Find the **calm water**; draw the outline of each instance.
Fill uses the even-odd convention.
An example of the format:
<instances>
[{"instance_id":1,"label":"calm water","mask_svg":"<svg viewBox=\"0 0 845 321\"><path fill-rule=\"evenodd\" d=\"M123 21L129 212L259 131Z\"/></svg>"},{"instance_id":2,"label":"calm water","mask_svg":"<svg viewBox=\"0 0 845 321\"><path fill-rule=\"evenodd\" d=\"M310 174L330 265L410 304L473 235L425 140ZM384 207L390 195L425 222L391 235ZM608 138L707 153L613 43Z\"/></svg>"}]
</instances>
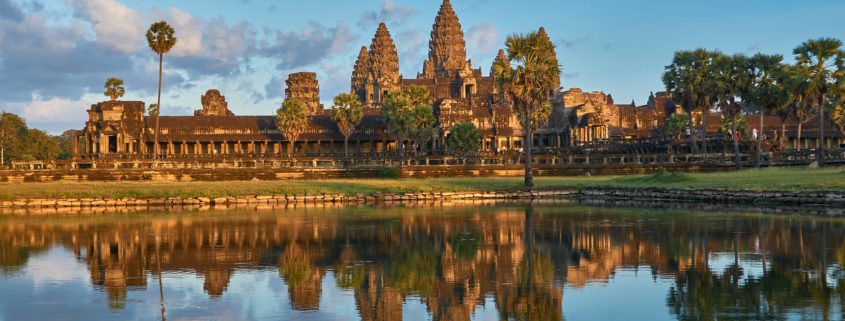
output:
<instances>
[{"instance_id":1,"label":"calm water","mask_svg":"<svg viewBox=\"0 0 845 321\"><path fill-rule=\"evenodd\" d=\"M842 320L845 290L845 219L746 213L586 206L576 204L549 206L529 205L459 207L310 209L288 210L87 215L54 217L0 216L0 320L156 320L164 317L169 320L693 320Z\"/></svg>"}]
</instances>

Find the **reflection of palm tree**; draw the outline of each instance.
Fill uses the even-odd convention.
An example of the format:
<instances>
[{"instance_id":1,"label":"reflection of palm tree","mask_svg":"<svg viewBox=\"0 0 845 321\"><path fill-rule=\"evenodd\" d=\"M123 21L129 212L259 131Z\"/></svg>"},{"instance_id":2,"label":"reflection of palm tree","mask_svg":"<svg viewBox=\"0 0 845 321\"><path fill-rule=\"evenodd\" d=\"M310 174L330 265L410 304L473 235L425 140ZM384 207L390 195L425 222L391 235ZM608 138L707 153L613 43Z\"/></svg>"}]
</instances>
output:
<instances>
[{"instance_id":1,"label":"reflection of palm tree","mask_svg":"<svg viewBox=\"0 0 845 321\"><path fill-rule=\"evenodd\" d=\"M163 290L163 284L161 272L161 263L160 246L156 244L156 255L157 269L160 297L161 313L161 317L162 321L166 321L165 314L165 308Z\"/></svg>"}]
</instances>

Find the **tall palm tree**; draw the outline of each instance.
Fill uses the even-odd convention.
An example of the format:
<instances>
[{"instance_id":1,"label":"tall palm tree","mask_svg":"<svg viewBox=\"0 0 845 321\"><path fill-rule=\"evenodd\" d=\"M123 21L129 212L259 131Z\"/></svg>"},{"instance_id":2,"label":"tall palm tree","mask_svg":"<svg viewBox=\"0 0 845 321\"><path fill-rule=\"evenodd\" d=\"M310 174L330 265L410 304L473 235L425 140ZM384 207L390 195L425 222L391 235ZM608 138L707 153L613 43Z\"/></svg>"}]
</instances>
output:
<instances>
[{"instance_id":1,"label":"tall palm tree","mask_svg":"<svg viewBox=\"0 0 845 321\"><path fill-rule=\"evenodd\" d=\"M103 95L110 97L111 101L114 101L121 97L125 94L125 89L123 85L123 80L118 78L111 77L106 80L104 87L106 90Z\"/></svg>"},{"instance_id":2,"label":"tall palm tree","mask_svg":"<svg viewBox=\"0 0 845 321\"><path fill-rule=\"evenodd\" d=\"M505 43L507 50L507 60L497 60L492 69L497 86L502 99L510 104L521 118L524 136L523 141L523 146L525 153L525 186L530 190L534 185L532 167L533 132L536 127L542 125L546 120L550 112L550 101L559 83L560 68L554 55L555 45L539 32L532 32L528 34L516 34L508 36Z\"/></svg>"},{"instance_id":3,"label":"tall palm tree","mask_svg":"<svg viewBox=\"0 0 845 321\"><path fill-rule=\"evenodd\" d=\"M148 30L146 36L150 49L154 52L159 55L158 96L156 106L160 106L161 91L162 83L163 55L171 50L175 46L177 39L174 35L174 29L165 21L161 21L152 24ZM159 113L157 113L155 119L156 119L154 139L154 146L155 158L158 158L159 150L158 138L160 129L159 126Z\"/></svg>"},{"instance_id":4,"label":"tall palm tree","mask_svg":"<svg viewBox=\"0 0 845 321\"><path fill-rule=\"evenodd\" d=\"M357 126L363 118L363 106L356 94L346 93L338 94L334 99L334 105L331 110L331 119L336 122L340 132L344 137L344 156L348 158L348 139L354 132Z\"/></svg>"},{"instance_id":5,"label":"tall palm tree","mask_svg":"<svg viewBox=\"0 0 845 321\"><path fill-rule=\"evenodd\" d=\"M276 115L275 122L278 128L283 135L289 142L290 146L289 155L292 158L294 154L294 145L299 136L308 126L308 117L306 113L306 107L304 103L296 99L289 98L284 100L282 106L277 110Z\"/></svg>"},{"instance_id":6,"label":"tall palm tree","mask_svg":"<svg viewBox=\"0 0 845 321\"><path fill-rule=\"evenodd\" d=\"M758 110L759 116L759 130L756 144L757 146L755 156L755 168L759 169L761 166L762 142L764 130L764 115L768 113L773 113L781 108L788 103L785 97L782 93L786 87L779 77L785 70L785 66L782 62L784 57L778 54L770 55L759 53L751 57L749 62L750 66L750 88L742 98L746 102L754 106Z\"/></svg>"},{"instance_id":7,"label":"tall palm tree","mask_svg":"<svg viewBox=\"0 0 845 321\"><path fill-rule=\"evenodd\" d=\"M683 108L685 112L693 116L696 111L701 111L701 124L703 144L703 153L707 154L706 137L706 115L715 100L713 87L714 60L720 53L701 48L690 51L679 51L675 52L672 63L666 67L662 79L668 92L672 93L673 100ZM695 123L693 120L690 124L690 144L693 154L698 152L696 137Z\"/></svg>"},{"instance_id":8,"label":"tall palm tree","mask_svg":"<svg viewBox=\"0 0 845 321\"><path fill-rule=\"evenodd\" d=\"M741 169L742 165L738 139L737 117L742 113L741 97L746 96L750 86L750 67L749 60L746 56L739 54L732 55L716 54L714 57L714 92L716 93L717 105L730 121L731 130L730 130L733 147L736 169Z\"/></svg>"},{"instance_id":9,"label":"tall palm tree","mask_svg":"<svg viewBox=\"0 0 845 321\"><path fill-rule=\"evenodd\" d=\"M832 38L820 38L806 41L793 50L796 57L796 64L800 72L807 80L800 89L801 93L809 104L818 109L819 127L819 142L818 159L820 168L825 165L824 123L825 123L824 111L829 95L834 93L838 88L837 82L841 81L845 74L845 53L842 49L842 41Z\"/></svg>"}]
</instances>

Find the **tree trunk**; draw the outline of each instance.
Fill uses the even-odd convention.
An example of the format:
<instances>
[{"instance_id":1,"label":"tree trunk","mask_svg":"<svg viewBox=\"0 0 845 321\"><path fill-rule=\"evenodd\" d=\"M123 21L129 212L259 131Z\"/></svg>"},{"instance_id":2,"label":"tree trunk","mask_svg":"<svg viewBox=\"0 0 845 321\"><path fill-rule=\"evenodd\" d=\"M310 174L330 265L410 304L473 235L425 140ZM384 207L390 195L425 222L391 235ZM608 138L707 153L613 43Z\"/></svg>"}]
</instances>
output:
<instances>
[{"instance_id":1,"label":"tree trunk","mask_svg":"<svg viewBox=\"0 0 845 321\"><path fill-rule=\"evenodd\" d=\"M404 140L402 136L397 135L397 146L399 150L400 162L400 166L404 166L405 165Z\"/></svg>"},{"instance_id":2,"label":"tree trunk","mask_svg":"<svg viewBox=\"0 0 845 321\"><path fill-rule=\"evenodd\" d=\"M741 157L739 149L738 135L737 134L736 118L734 115L731 123L733 148L734 154L735 164L737 171L742 169Z\"/></svg>"},{"instance_id":3,"label":"tree trunk","mask_svg":"<svg viewBox=\"0 0 845 321\"><path fill-rule=\"evenodd\" d=\"M288 153L291 160L293 159L294 155L294 151L295 145L294 145L295 143L293 139L292 138L289 142L290 148L289 153Z\"/></svg>"},{"instance_id":4,"label":"tree trunk","mask_svg":"<svg viewBox=\"0 0 845 321\"><path fill-rule=\"evenodd\" d=\"M158 159L159 155L159 147L158 140L160 128L159 125L159 121L161 109L160 99L161 97L162 78L163 58L163 54L160 54L159 78L158 87L157 107L155 128L154 141L154 159Z\"/></svg>"},{"instance_id":5,"label":"tree trunk","mask_svg":"<svg viewBox=\"0 0 845 321\"><path fill-rule=\"evenodd\" d=\"M696 130L694 126L692 121L690 121L689 126L690 133L689 138L690 150L690 154L696 154L698 151L696 135L697 136Z\"/></svg>"},{"instance_id":6,"label":"tree trunk","mask_svg":"<svg viewBox=\"0 0 845 321\"><path fill-rule=\"evenodd\" d=\"M786 126L785 121L782 121L781 128L781 134L779 140L779 144L782 150L785 150L787 146L786 145L788 142L786 135Z\"/></svg>"},{"instance_id":7,"label":"tree trunk","mask_svg":"<svg viewBox=\"0 0 845 321\"><path fill-rule=\"evenodd\" d=\"M801 141L803 129L803 122L799 120L798 126L797 139L796 141L797 151L801 151Z\"/></svg>"},{"instance_id":8,"label":"tree trunk","mask_svg":"<svg viewBox=\"0 0 845 321\"><path fill-rule=\"evenodd\" d=\"M524 141L523 145L525 154L524 177L524 182L525 186L529 191L533 188L534 184L532 166L532 160L533 138L530 121L530 115L526 112L523 116Z\"/></svg>"},{"instance_id":9,"label":"tree trunk","mask_svg":"<svg viewBox=\"0 0 845 321\"><path fill-rule=\"evenodd\" d=\"M825 167L826 159L825 151L826 147L825 145L824 118L824 91L819 99L819 140L818 157L819 167L821 168Z\"/></svg>"},{"instance_id":10,"label":"tree trunk","mask_svg":"<svg viewBox=\"0 0 845 321\"><path fill-rule=\"evenodd\" d=\"M344 157L347 157L348 159L348 137L350 136L345 136L344 143Z\"/></svg>"},{"instance_id":11,"label":"tree trunk","mask_svg":"<svg viewBox=\"0 0 845 321\"><path fill-rule=\"evenodd\" d=\"M5 162L5 147L1 148L0 149L0 168L2 168L4 166Z\"/></svg>"},{"instance_id":12,"label":"tree trunk","mask_svg":"<svg viewBox=\"0 0 845 321\"><path fill-rule=\"evenodd\" d=\"M761 108L759 118L759 127L756 142L755 165L755 169L760 169L762 161L762 141L764 121L764 116L763 111Z\"/></svg>"},{"instance_id":13,"label":"tree trunk","mask_svg":"<svg viewBox=\"0 0 845 321\"><path fill-rule=\"evenodd\" d=\"M706 117L706 113L706 109L702 111L702 127L701 131L702 137L702 152L706 162L707 148L707 136Z\"/></svg>"}]
</instances>

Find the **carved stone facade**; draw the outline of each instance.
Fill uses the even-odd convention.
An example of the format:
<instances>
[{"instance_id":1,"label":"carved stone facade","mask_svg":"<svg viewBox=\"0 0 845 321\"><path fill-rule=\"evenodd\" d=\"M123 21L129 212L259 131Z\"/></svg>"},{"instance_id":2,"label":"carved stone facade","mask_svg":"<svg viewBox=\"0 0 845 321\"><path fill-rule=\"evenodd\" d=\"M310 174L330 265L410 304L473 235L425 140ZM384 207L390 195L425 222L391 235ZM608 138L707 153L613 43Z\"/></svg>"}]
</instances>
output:
<instances>
[{"instance_id":1,"label":"carved stone facade","mask_svg":"<svg viewBox=\"0 0 845 321\"><path fill-rule=\"evenodd\" d=\"M308 114L318 114L322 112L323 107L320 103L320 91L316 73L312 72L299 72L290 74L286 82L285 97L298 100L304 103Z\"/></svg>"},{"instance_id":2,"label":"carved stone facade","mask_svg":"<svg viewBox=\"0 0 845 321\"><path fill-rule=\"evenodd\" d=\"M228 109L228 104L226 101L224 96L216 89L210 89L201 97L202 109L194 111L194 116L231 116L235 115Z\"/></svg>"},{"instance_id":3,"label":"carved stone facade","mask_svg":"<svg viewBox=\"0 0 845 321\"><path fill-rule=\"evenodd\" d=\"M433 79L436 77L448 77L452 71L463 69L468 63L466 60L466 48L463 31L458 18L449 0L445 0L442 4L433 24L430 38L428 59L423 64L423 69L417 78L426 79Z\"/></svg>"}]
</instances>

